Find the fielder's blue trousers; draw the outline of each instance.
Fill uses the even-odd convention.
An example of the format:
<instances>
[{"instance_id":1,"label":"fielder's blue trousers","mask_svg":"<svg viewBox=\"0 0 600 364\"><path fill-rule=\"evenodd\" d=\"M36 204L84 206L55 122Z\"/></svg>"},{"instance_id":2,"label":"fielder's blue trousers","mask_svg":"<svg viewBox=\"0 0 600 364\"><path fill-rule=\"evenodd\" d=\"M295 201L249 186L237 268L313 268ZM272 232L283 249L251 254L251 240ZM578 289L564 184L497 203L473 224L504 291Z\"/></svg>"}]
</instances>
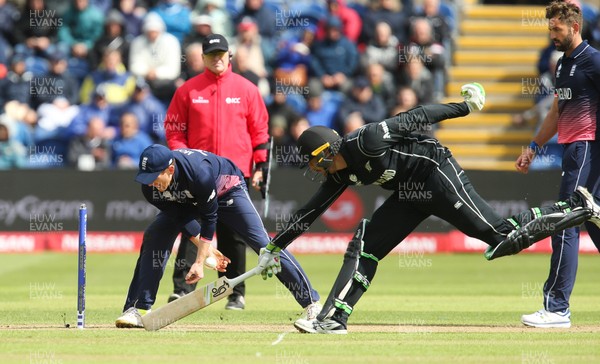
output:
<instances>
[{"instance_id":1,"label":"fielder's blue trousers","mask_svg":"<svg viewBox=\"0 0 600 364\"><path fill-rule=\"evenodd\" d=\"M131 307L147 310L154 304L159 285L172 250L175 240L182 230L183 224L170 218L166 214L159 212L155 219L144 232L143 241L124 307L124 311ZM267 245L270 239L256 210L244 186L240 185L236 187L219 197L218 219L244 238L249 247L256 252ZM319 300L319 295L312 287L303 269L291 253L284 250L280 253L282 268L282 272L276 276L289 291L295 300L303 307ZM282 292L273 291L275 299L279 295L283 298Z\"/></svg>"},{"instance_id":2,"label":"fielder's blue trousers","mask_svg":"<svg viewBox=\"0 0 600 364\"><path fill-rule=\"evenodd\" d=\"M578 264L579 238L580 227L567 229L552 237L552 250L550 272L543 289L544 297L544 308L552 312L563 311L569 307L569 300L574 286ZM562 161L562 176L559 194L559 200L563 200L575 191L578 186L585 186L594 195L596 200L600 200L600 141L580 141L565 145ZM585 226L596 247L600 250L600 229L590 222L586 222Z\"/></svg>"}]
</instances>

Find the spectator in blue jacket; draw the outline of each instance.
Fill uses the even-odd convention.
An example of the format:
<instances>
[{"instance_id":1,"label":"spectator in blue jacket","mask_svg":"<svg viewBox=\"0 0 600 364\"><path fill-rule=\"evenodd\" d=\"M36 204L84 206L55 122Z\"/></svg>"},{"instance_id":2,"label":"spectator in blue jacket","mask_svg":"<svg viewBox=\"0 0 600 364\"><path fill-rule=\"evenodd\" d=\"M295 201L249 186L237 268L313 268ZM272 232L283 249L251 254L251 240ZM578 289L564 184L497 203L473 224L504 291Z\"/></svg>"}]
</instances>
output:
<instances>
[{"instance_id":1,"label":"spectator in blue jacket","mask_svg":"<svg viewBox=\"0 0 600 364\"><path fill-rule=\"evenodd\" d=\"M191 12L189 8L177 0L161 0L158 5L150 10L150 12L154 12L160 16L166 25L166 31L176 37L179 41L181 45L185 37L190 33L192 28L191 19Z\"/></svg>"},{"instance_id":2,"label":"spectator in blue jacket","mask_svg":"<svg viewBox=\"0 0 600 364\"><path fill-rule=\"evenodd\" d=\"M0 0L0 37L7 41L7 42L13 46L16 44L17 40L14 36L15 30L15 26L20 17L19 11L12 3L5 0Z\"/></svg>"},{"instance_id":3,"label":"spectator in blue jacket","mask_svg":"<svg viewBox=\"0 0 600 364\"><path fill-rule=\"evenodd\" d=\"M409 0L402 0L401 2L397 0L380 0L373 1L373 5L365 15L363 22L363 26L360 41L366 44L370 43L374 38L374 34L377 23L384 22L391 26L393 35L397 38L400 43L404 43L408 40L409 28L409 18L413 12L413 1Z\"/></svg>"},{"instance_id":4,"label":"spectator in blue jacket","mask_svg":"<svg viewBox=\"0 0 600 364\"><path fill-rule=\"evenodd\" d=\"M338 90L346 93L351 87L351 78L357 67L358 63L358 51L355 45L348 40L341 32L342 27L342 23L340 19L336 17L332 17L328 19L326 27L326 35L325 39L315 42L312 49L311 69L312 73L323 85L327 90Z\"/></svg>"},{"instance_id":5,"label":"spectator in blue jacket","mask_svg":"<svg viewBox=\"0 0 600 364\"><path fill-rule=\"evenodd\" d=\"M71 122L66 133L69 139L75 136L81 136L85 134L88 128L88 125L91 119L96 118L101 119L104 123L105 127L110 124L114 124L114 110L109 104L106 99L106 91L102 85L97 87L90 103L81 105L79 111L79 112ZM116 134L116 129L112 128L106 128L104 137L108 139L113 139Z\"/></svg>"},{"instance_id":6,"label":"spectator in blue jacket","mask_svg":"<svg viewBox=\"0 0 600 364\"><path fill-rule=\"evenodd\" d=\"M137 36L141 35L142 31L143 21L145 9L140 8L136 6L136 0L118 0L118 4L116 8L123 16L125 20L124 25L124 35L128 41L130 41Z\"/></svg>"},{"instance_id":7,"label":"spectator in blue jacket","mask_svg":"<svg viewBox=\"0 0 600 364\"><path fill-rule=\"evenodd\" d=\"M259 27L259 33L262 38L273 39L276 35L276 25L277 23L275 17L276 16L270 8L264 5L264 0L245 0L244 6L242 10L235 19L234 24L236 28L242 21L245 17L252 17Z\"/></svg>"},{"instance_id":8,"label":"spectator in blue jacket","mask_svg":"<svg viewBox=\"0 0 600 364\"><path fill-rule=\"evenodd\" d=\"M349 128L345 124L347 119L349 119L351 114L357 113L363 121L363 125L370 123L379 122L387 117L387 109L385 104L378 94L374 94L369 82L366 78L361 76L356 79L352 87L351 93L344 101L340 107L338 118L340 125L339 129L346 134L356 129L355 127Z\"/></svg>"},{"instance_id":9,"label":"spectator in blue jacket","mask_svg":"<svg viewBox=\"0 0 600 364\"><path fill-rule=\"evenodd\" d=\"M76 79L69 73L68 68L67 57L65 53L57 49L53 53L49 55L49 72L34 81L33 88L30 88L32 99L31 98L32 107L36 109L42 104L47 103L51 103L57 98L64 98L72 105L79 103L79 85Z\"/></svg>"},{"instance_id":10,"label":"spectator in blue jacket","mask_svg":"<svg viewBox=\"0 0 600 364\"><path fill-rule=\"evenodd\" d=\"M112 162L114 167L121 169L133 169L137 168L139 159L144 149L152 144L151 138L144 132L140 130L138 121L135 115L129 112L125 112L120 119L120 134L112 141Z\"/></svg>"},{"instance_id":11,"label":"spectator in blue jacket","mask_svg":"<svg viewBox=\"0 0 600 364\"><path fill-rule=\"evenodd\" d=\"M11 56L13 52L13 50L11 46L7 40L0 36L0 78L2 78L6 75L7 69L6 64L8 64Z\"/></svg>"},{"instance_id":12,"label":"spectator in blue jacket","mask_svg":"<svg viewBox=\"0 0 600 364\"><path fill-rule=\"evenodd\" d=\"M315 39L316 26L312 25L302 30L296 37L292 35L287 39L282 39L279 44L274 66L275 70L274 73L275 79L285 86L305 86L308 81L308 73L311 61L311 48Z\"/></svg>"},{"instance_id":13,"label":"spectator in blue jacket","mask_svg":"<svg viewBox=\"0 0 600 364\"><path fill-rule=\"evenodd\" d=\"M163 122L166 112L166 108L152 93L149 86L143 78L138 78L136 84L134 93L131 99L122 109L122 113L130 113L135 115L139 125L139 129L152 137L155 142L166 142Z\"/></svg>"},{"instance_id":14,"label":"spectator in blue jacket","mask_svg":"<svg viewBox=\"0 0 600 364\"><path fill-rule=\"evenodd\" d=\"M307 99L307 107L304 114L310 125L308 126L315 126L320 125L335 129L336 127L335 122L335 118L339 109L339 100L334 95L339 93L331 92L324 92L321 85L315 82L315 85L309 88L309 93Z\"/></svg>"},{"instance_id":15,"label":"spectator in blue jacket","mask_svg":"<svg viewBox=\"0 0 600 364\"><path fill-rule=\"evenodd\" d=\"M13 30L14 36L18 44L15 47L15 53L23 54L27 57L26 62L29 70L37 76L48 72L48 58L53 52L55 48L56 38L58 27L61 23L61 19L51 10L46 5L44 0L27 0L27 1L21 12L20 18Z\"/></svg>"},{"instance_id":16,"label":"spectator in blue jacket","mask_svg":"<svg viewBox=\"0 0 600 364\"><path fill-rule=\"evenodd\" d=\"M6 76L6 77L0 80L0 109L8 102L12 100L15 100L25 104L30 105L31 99L31 95L30 88L33 77L32 73L26 70L25 56L17 55L12 57L9 71Z\"/></svg>"}]
</instances>

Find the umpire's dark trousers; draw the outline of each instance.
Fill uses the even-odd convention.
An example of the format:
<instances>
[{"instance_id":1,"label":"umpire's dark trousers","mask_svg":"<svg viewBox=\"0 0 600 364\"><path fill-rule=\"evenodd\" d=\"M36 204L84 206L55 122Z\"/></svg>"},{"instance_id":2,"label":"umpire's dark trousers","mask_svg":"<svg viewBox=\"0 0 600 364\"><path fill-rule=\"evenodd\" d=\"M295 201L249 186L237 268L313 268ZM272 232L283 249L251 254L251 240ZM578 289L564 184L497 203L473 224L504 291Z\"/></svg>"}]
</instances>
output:
<instances>
[{"instance_id":1,"label":"umpire's dark trousers","mask_svg":"<svg viewBox=\"0 0 600 364\"><path fill-rule=\"evenodd\" d=\"M149 310L155 301L160 282L176 238L181 231L183 226L181 222L175 221L161 211L145 231L142 245L124 307L124 311L131 307ZM241 236L245 237L249 247L257 253L269 243L269 237L243 183L232 189L225 194L219 197L218 219ZM282 250L281 255L282 272L276 276L291 293L296 301L303 307L319 300L319 295L312 287L305 273L295 258L286 250Z\"/></svg>"}]
</instances>

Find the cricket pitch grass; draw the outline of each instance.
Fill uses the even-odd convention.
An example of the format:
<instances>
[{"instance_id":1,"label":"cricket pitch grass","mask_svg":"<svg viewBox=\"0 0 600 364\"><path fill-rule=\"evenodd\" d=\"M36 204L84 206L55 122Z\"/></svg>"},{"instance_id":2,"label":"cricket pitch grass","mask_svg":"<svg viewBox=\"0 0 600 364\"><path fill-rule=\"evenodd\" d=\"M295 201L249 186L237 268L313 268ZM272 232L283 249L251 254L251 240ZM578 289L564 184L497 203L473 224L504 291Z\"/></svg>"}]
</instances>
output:
<instances>
[{"instance_id":1,"label":"cricket pitch grass","mask_svg":"<svg viewBox=\"0 0 600 364\"><path fill-rule=\"evenodd\" d=\"M121 313L137 254L87 254L86 329L76 329L77 287L77 254L0 254L0 363L273 363L278 364L341 363L599 363L600 359L600 263L596 255L581 255L576 286L571 299L572 329L537 329L524 327L519 321L522 314L534 312L542 307L542 286L549 270L549 255L524 254L487 263L481 254L433 255L411 253L390 255L381 262L372 286L357 305L349 323L348 335L311 335L298 333L291 324L302 312L290 293L276 280L263 281L259 276L247 280L246 311L224 311L225 301L221 301L157 332L148 332L142 329L116 329L113 322ZM342 255L302 255L298 258L324 301L341 265ZM162 280L155 308L165 304L171 289L172 257ZM216 279L216 273L210 271L200 285ZM256 255L248 254L248 267L256 261Z\"/></svg>"}]
</instances>

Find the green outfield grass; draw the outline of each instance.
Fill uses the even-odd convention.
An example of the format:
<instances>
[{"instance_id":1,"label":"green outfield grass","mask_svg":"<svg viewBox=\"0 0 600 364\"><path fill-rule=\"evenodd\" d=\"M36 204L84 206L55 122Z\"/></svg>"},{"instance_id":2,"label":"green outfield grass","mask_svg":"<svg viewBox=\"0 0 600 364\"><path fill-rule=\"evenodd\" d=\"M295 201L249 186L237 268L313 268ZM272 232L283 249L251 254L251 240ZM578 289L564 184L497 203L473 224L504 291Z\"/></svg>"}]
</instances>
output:
<instances>
[{"instance_id":1,"label":"green outfield grass","mask_svg":"<svg viewBox=\"0 0 600 364\"><path fill-rule=\"evenodd\" d=\"M548 271L549 255L521 255L488 262L480 255L432 255L410 254L388 256L380 265L372 286L355 308L346 336L298 334L291 325L301 311L289 293L276 280L264 281L258 276L247 281L247 310L240 312L225 311L222 301L158 332L113 329L114 321L121 311L137 255L129 254L105 255L88 253L86 330L76 330L77 255L73 254L0 255L0 363L133 363L164 362L175 363L335 363L595 363L600 362L600 266L597 255L581 256L577 283L571 302L573 325L571 329L526 329L519 322L520 315L541 309L541 287ZM341 264L341 255L307 256L298 257L324 300ZM159 293L157 306L164 304L172 286L169 265ZM205 281L217 278L212 271ZM249 267L257 258L249 255Z\"/></svg>"}]
</instances>

